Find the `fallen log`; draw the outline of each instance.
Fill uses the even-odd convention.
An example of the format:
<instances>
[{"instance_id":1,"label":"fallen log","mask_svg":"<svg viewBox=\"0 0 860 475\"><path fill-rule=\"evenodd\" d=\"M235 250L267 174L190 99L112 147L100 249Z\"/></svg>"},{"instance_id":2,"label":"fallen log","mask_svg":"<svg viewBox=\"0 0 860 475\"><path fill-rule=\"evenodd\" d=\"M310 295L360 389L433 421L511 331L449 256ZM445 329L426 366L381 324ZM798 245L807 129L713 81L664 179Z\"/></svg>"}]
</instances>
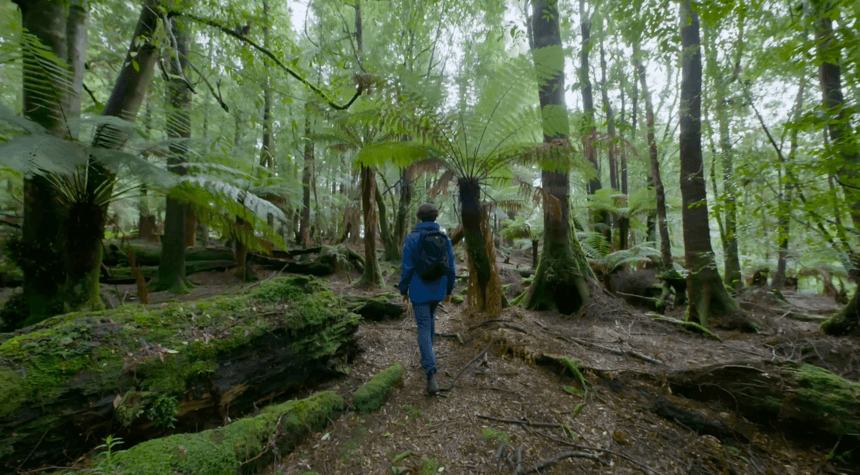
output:
<instances>
[{"instance_id":1,"label":"fallen log","mask_svg":"<svg viewBox=\"0 0 860 475\"><path fill-rule=\"evenodd\" d=\"M185 252L185 256L186 262L199 261L215 261L234 260L233 250L226 248L188 248ZM136 263L142 266L159 266L161 258L161 246L157 245L143 244L130 244L135 256ZM106 250L103 257L103 262L110 267L114 267L119 265L128 266L128 260L124 251L115 245L111 244Z\"/></svg>"},{"instance_id":2,"label":"fallen log","mask_svg":"<svg viewBox=\"0 0 860 475\"><path fill-rule=\"evenodd\" d=\"M101 456L91 467L95 473L120 473L124 475L173 475L179 473L215 475L229 475L259 473L274 461L277 456L286 454L302 441L309 432L324 428L336 412L344 408L344 400L333 391L326 391L301 400L295 400L265 408L260 415L237 420L223 427L196 433L178 434L145 442L127 450Z\"/></svg>"},{"instance_id":3,"label":"fallen log","mask_svg":"<svg viewBox=\"0 0 860 475\"><path fill-rule=\"evenodd\" d=\"M343 245L323 246L315 249L317 256L313 261L299 261L256 254L249 255L250 261L270 270L284 271L289 273L318 276L325 276L341 272L348 272L352 269L358 272L363 272L365 263L363 257L348 247ZM306 255L309 253L294 251L293 256Z\"/></svg>"},{"instance_id":4,"label":"fallen log","mask_svg":"<svg viewBox=\"0 0 860 475\"><path fill-rule=\"evenodd\" d=\"M349 360L359 351L354 335L361 320L318 280L300 275L267 280L248 293L145 308L132 305L104 312L61 315L13 333L0 335L0 434L0 466L10 469L37 464L63 464L90 450L110 433L132 444L174 432L198 431L230 417L234 418L259 405L314 382L345 372Z\"/></svg>"},{"instance_id":5,"label":"fallen log","mask_svg":"<svg viewBox=\"0 0 860 475\"><path fill-rule=\"evenodd\" d=\"M834 438L853 439L855 444L860 440L860 386L824 369L810 365L780 364L768 362L742 362L735 364L724 364L671 373L667 379L674 392L688 398L720 401L752 420L769 423L790 429L793 434L828 435Z\"/></svg>"},{"instance_id":6,"label":"fallen log","mask_svg":"<svg viewBox=\"0 0 860 475\"><path fill-rule=\"evenodd\" d=\"M351 312L359 314L366 320L375 321L398 320L402 318L406 310L406 306L398 294L388 292L371 296L349 295L343 297L344 304Z\"/></svg>"},{"instance_id":7,"label":"fallen log","mask_svg":"<svg viewBox=\"0 0 860 475\"><path fill-rule=\"evenodd\" d=\"M194 261L186 263L186 275L191 275L202 272L211 271L221 271L236 267L235 261L229 260L217 260L215 261ZM135 284L136 280L130 267L118 267L111 269L111 276L102 276L99 282L111 285ZM146 282L158 274L158 266L143 266L140 270Z\"/></svg>"}]
</instances>

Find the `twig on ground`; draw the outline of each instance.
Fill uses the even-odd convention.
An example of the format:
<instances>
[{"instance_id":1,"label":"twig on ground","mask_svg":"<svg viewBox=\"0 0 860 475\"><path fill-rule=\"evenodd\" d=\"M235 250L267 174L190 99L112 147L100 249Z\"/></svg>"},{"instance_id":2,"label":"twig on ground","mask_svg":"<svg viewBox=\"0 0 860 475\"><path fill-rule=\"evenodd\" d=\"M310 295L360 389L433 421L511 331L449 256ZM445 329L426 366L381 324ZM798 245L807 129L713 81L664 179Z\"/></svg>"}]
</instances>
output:
<instances>
[{"instance_id":1,"label":"twig on ground","mask_svg":"<svg viewBox=\"0 0 860 475\"><path fill-rule=\"evenodd\" d=\"M662 361L648 356L633 350L623 350L604 346L576 338L569 338L559 337L573 342L599 349L621 356L627 355L654 364L663 364Z\"/></svg>"},{"instance_id":2,"label":"twig on ground","mask_svg":"<svg viewBox=\"0 0 860 475\"><path fill-rule=\"evenodd\" d=\"M455 385L457 381L468 368L486 354L495 343L496 343L497 339L493 339L481 352L459 371L446 388L441 388L440 391L450 391Z\"/></svg>"},{"instance_id":3,"label":"twig on ground","mask_svg":"<svg viewBox=\"0 0 860 475\"><path fill-rule=\"evenodd\" d=\"M585 452L564 452L555 456L545 460L531 467L517 471L517 475L522 475L541 471L565 459L574 457L581 458L585 458L600 461L600 460L596 455Z\"/></svg>"},{"instance_id":4,"label":"twig on ground","mask_svg":"<svg viewBox=\"0 0 860 475\"><path fill-rule=\"evenodd\" d=\"M545 427L560 428L564 427L563 424L550 422L536 422L524 420L501 418L490 416L476 414L476 417L483 419L492 420L502 422L520 424L536 427Z\"/></svg>"},{"instance_id":5,"label":"twig on ground","mask_svg":"<svg viewBox=\"0 0 860 475\"><path fill-rule=\"evenodd\" d=\"M617 456L626 460L633 464L645 472L648 473L648 472L656 474L656 472L629 456L611 450L585 445L572 443L550 435L539 432L536 433L544 437L567 446L583 450L592 450L606 453Z\"/></svg>"},{"instance_id":6,"label":"twig on ground","mask_svg":"<svg viewBox=\"0 0 860 475\"><path fill-rule=\"evenodd\" d=\"M723 341L720 337L704 327L696 323L679 320L665 317L649 312L648 315L655 320L673 324L679 326L692 332L699 333L717 341Z\"/></svg>"},{"instance_id":7,"label":"twig on ground","mask_svg":"<svg viewBox=\"0 0 860 475\"><path fill-rule=\"evenodd\" d=\"M660 300L659 298L649 297L633 294L624 293L616 291L616 294L619 295L633 297L659 302Z\"/></svg>"}]
</instances>

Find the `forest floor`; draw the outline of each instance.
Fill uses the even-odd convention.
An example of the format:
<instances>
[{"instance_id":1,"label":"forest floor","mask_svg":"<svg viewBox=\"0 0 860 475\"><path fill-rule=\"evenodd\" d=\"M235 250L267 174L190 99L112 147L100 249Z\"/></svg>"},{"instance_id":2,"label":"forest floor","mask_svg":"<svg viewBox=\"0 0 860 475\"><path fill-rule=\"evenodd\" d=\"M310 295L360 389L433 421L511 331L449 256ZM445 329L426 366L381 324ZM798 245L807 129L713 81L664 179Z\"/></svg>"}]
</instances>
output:
<instances>
[{"instance_id":1,"label":"forest floor","mask_svg":"<svg viewBox=\"0 0 860 475\"><path fill-rule=\"evenodd\" d=\"M815 323L792 320L788 311L826 315L838 307L831 297L786 293L790 306L778 307L755 295L745 297L747 311L764 324L757 334L715 330L720 342L650 318L646 313L603 295L574 317L509 307L491 321L467 313L465 306L445 302L437 312L436 332L444 335L435 344L439 383L444 389L459 374L455 387L436 396L428 396L416 342L416 329L411 314L398 321L362 323L357 336L363 352L352 362L350 375L315 389L335 389L349 401L353 392L376 373L397 362L407 369L404 378L381 409L372 413L347 412L270 466L263 474L342 474L521 473L560 474L574 473L733 474L817 474L860 473L858 469L839 464L830 454L840 454L835 441L821 438L819 434L747 419L727 405L683 397L666 381L669 373L718 365L791 361L823 367L852 381L860 380L860 342L855 338L835 338L824 335ZM196 285L192 293L177 298L188 300L235 292L249 285L236 282L231 273L213 272L191 276ZM547 353L579 360L586 384L550 365L542 364ZM370 293L354 286L356 275L331 278L335 293ZM134 285L104 288L118 302L134 300ZM501 266L507 283L520 285L515 263ZM386 264L386 287L376 291L391 292L399 271ZM171 294L151 294L154 303L172 300ZM683 308L667 311L667 316L683 319ZM563 453L575 455L539 468ZM490 350L472 362L490 344ZM260 272L261 279L273 273Z\"/></svg>"}]
</instances>

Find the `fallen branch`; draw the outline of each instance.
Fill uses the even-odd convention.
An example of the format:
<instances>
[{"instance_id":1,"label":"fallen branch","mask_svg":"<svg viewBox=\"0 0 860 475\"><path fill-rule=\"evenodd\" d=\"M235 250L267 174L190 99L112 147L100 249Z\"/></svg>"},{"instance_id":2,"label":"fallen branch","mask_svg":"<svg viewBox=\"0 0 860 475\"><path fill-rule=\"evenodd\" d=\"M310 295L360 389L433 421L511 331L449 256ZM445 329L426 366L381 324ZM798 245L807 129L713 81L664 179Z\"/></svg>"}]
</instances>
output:
<instances>
[{"instance_id":1,"label":"fallen branch","mask_svg":"<svg viewBox=\"0 0 860 475\"><path fill-rule=\"evenodd\" d=\"M538 432L538 434L556 442L564 445L583 450L591 450L598 451L610 454L624 459L635 465L646 473L648 472L656 474L657 473L638 461L627 455L610 450L591 446L572 443L550 435Z\"/></svg>"},{"instance_id":2,"label":"fallen branch","mask_svg":"<svg viewBox=\"0 0 860 475\"><path fill-rule=\"evenodd\" d=\"M655 320L673 324L695 333L699 333L717 341L722 341L721 338L704 327L696 323L673 319L674 318L669 318L658 315L650 311L647 315L651 316Z\"/></svg>"},{"instance_id":3,"label":"fallen branch","mask_svg":"<svg viewBox=\"0 0 860 475\"><path fill-rule=\"evenodd\" d=\"M452 380L447 388L441 388L441 391L448 391L452 390L457 381L468 368L486 354L497 340L498 339L493 339L480 353L463 367Z\"/></svg>"},{"instance_id":4,"label":"fallen branch","mask_svg":"<svg viewBox=\"0 0 860 475\"><path fill-rule=\"evenodd\" d=\"M565 341L578 343L579 344L599 349L604 351L621 356L627 355L633 357L641 359L644 361L654 364L664 364L662 361L632 350L624 350L602 346L598 344L575 338L556 336Z\"/></svg>"},{"instance_id":5,"label":"fallen branch","mask_svg":"<svg viewBox=\"0 0 860 475\"><path fill-rule=\"evenodd\" d=\"M785 316L788 318L793 319L798 321L818 323L821 323L829 319L830 317L800 313L798 312L791 311Z\"/></svg>"},{"instance_id":6,"label":"fallen branch","mask_svg":"<svg viewBox=\"0 0 860 475\"><path fill-rule=\"evenodd\" d=\"M563 428L564 426L563 424L550 422L534 422L527 420L523 420L502 418L498 418L491 416L476 414L477 418L509 423L521 424L534 427L542 427Z\"/></svg>"},{"instance_id":7,"label":"fallen branch","mask_svg":"<svg viewBox=\"0 0 860 475\"><path fill-rule=\"evenodd\" d=\"M565 452L540 462L540 463L529 468L523 469L517 472L517 475L522 475L536 472L541 473L539 472L559 462L568 458L585 458L599 461L599 459L596 455L585 452Z\"/></svg>"}]
</instances>

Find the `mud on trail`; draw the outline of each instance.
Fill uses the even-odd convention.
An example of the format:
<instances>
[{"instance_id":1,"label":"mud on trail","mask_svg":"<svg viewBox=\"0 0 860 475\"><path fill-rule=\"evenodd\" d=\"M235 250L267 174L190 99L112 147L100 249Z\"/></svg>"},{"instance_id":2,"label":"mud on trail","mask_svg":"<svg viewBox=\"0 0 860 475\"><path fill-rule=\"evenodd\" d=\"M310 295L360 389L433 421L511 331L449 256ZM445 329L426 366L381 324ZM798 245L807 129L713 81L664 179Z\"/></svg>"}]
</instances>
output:
<instances>
[{"instance_id":1,"label":"mud on trail","mask_svg":"<svg viewBox=\"0 0 860 475\"><path fill-rule=\"evenodd\" d=\"M786 410L772 414L744 409L746 382L723 380L753 373L749 386L767 383L786 368L809 364L821 366L856 382L860 374L857 339L827 337L818 330L818 323L797 321L764 306L749 311L765 325L757 335L715 330L720 342L654 319L604 295L578 316L568 317L510 307L490 322L466 314L464 307L446 303L437 316L437 332L447 335L435 343L439 383L444 388L491 342L491 349L462 372L453 390L427 397L412 316L399 321L362 324L357 337L364 352L354 361L350 376L330 384L348 400L357 387L388 366L399 362L407 369L403 380L383 407L372 413L347 412L270 466L265 474L333 474L530 473L553 474L581 473L716 474L815 474L860 473L856 466L842 464L851 437L840 439L820 428L801 423L805 416ZM561 356L577 367L583 379L566 368ZM848 393L852 397L860 404L860 393ZM787 379L774 383L786 389Z\"/></svg>"}]
</instances>

